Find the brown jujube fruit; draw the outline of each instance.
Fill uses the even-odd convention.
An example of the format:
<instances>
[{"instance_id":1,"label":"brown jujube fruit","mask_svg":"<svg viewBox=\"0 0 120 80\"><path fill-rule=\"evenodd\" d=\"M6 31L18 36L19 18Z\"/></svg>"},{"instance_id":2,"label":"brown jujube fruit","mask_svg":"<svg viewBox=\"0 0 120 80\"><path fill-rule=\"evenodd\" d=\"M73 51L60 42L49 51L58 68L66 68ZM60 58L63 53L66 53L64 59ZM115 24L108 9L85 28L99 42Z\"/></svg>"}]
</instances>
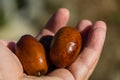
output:
<instances>
[{"instance_id":1,"label":"brown jujube fruit","mask_svg":"<svg viewBox=\"0 0 120 80\"><path fill-rule=\"evenodd\" d=\"M20 61L21 61L23 68L28 75L39 75L39 73L44 74L46 73L48 69L48 65L47 64L45 52L44 48L40 42L35 39L35 38L30 35L24 35L24 37L23 35L17 43L16 46L16 54Z\"/></svg>"},{"instance_id":2,"label":"brown jujube fruit","mask_svg":"<svg viewBox=\"0 0 120 80\"><path fill-rule=\"evenodd\" d=\"M82 39L79 31L76 29L72 27L67 26L62 28L55 34L55 35L52 41L51 46L49 58L50 58L51 63L58 67L66 67L72 64L76 59L80 51L82 44Z\"/></svg>"}]
</instances>

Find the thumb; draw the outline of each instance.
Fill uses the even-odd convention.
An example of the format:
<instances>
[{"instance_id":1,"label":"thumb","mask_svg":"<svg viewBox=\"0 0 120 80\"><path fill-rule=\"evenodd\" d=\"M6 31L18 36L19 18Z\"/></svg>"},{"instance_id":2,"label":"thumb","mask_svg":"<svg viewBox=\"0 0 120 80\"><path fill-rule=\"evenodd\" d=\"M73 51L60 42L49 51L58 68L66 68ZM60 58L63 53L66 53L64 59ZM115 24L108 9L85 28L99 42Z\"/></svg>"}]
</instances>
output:
<instances>
[{"instance_id":1,"label":"thumb","mask_svg":"<svg viewBox=\"0 0 120 80\"><path fill-rule=\"evenodd\" d=\"M21 76L22 78L23 72L22 66L17 57L13 54L11 50L9 50L6 46L1 43L0 44L0 80L18 80Z\"/></svg>"}]
</instances>

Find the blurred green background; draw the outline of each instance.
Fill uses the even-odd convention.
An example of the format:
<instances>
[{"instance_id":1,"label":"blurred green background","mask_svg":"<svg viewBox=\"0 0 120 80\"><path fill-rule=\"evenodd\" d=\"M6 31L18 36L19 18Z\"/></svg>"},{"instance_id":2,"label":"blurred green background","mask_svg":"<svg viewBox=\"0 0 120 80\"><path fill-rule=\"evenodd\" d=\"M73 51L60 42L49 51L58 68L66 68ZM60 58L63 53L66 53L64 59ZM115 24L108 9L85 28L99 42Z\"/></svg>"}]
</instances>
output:
<instances>
[{"instance_id":1,"label":"blurred green background","mask_svg":"<svg viewBox=\"0 0 120 80\"><path fill-rule=\"evenodd\" d=\"M77 23L78 22L83 19L88 19L94 22L97 20L102 20L106 22L108 30L107 31L107 36L104 48L99 62L94 72L91 76L89 80L120 80L120 51L119 47L120 43L120 36L119 38L120 30L120 0L0 0L0 39L18 40L22 35L27 34L31 34L35 36L45 24L52 15L56 10L62 7L68 8L70 11L70 19L68 25L75 26Z\"/></svg>"}]
</instances>

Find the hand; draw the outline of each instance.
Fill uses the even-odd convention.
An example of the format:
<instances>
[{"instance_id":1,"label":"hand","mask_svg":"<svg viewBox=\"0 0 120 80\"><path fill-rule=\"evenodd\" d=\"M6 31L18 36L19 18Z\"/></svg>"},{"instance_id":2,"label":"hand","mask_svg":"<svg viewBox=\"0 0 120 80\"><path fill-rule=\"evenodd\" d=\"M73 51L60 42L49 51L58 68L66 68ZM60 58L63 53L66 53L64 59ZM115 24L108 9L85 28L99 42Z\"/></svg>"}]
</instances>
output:
<instances>
[{"instance_id":1,"label":"hand","mask_svg":"<svg viewBox=\"0 0 120 80\"><path fill-rule=\"evenodd\" d=\"M83 48L80 54L74 63L67 68L56 69L53 71L49 73L45 76L37 77L33 76L29 76L24 73L23 70L22 66L20 62L16 56L15 56L14 52L15 46L15 42L13 41L0 40L0 80L87 80L90 76L95 68L96 64L97 64L101 54L102 49L104 44L106 32L106 24L102 21L98 21L93 24L88 20L81 20L76 26L76 27L80 32L82 34L83 40ZM47 35L54 36L54 35L59 29L67 24L69 17L69 12L67 9L61 8L54 14L45 27L37 36L36 38L39 39L43 38L42 37Z\"/></svg>"}]
</instances>

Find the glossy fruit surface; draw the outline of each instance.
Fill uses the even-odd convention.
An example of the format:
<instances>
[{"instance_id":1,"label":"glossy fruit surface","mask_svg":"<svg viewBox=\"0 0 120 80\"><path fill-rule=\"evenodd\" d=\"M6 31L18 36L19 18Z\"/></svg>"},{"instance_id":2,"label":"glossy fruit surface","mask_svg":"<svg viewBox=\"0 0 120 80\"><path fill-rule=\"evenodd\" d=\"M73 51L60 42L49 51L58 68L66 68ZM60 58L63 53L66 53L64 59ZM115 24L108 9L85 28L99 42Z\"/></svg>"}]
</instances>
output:
<instances>
[{"instance_id":1,"label":"glossy fruit surface","mask_svg":"<svg viewBox=\"0 0 120 80\"><path fill-rule=\"evenodd\" d=\"M17 43L16 46L16 54L17 56L21 62L25 71L28 75L38 75L39 73L44 74L47 72L48 68L46 58L45 52L44 48L41 43L38 42L40 41L38 41L33 37L30 35L24 35L24 37L23 35Z\"/></svg>"},{"instance_id":2,"label":"glossy fruit surface","mask_svg":"<svg viewBox=\"0 0 120 80\"><path fill-rule=\"evenodd\" d=\"M52 41L51 46L50 53L50 57L49 55L51 63L57 66L58 67L66 67L72 64L76 59L80 51L82 44L82 39L79 31L72 27L66 27L68 26L61 28L55 35Z\"/></svg>"}]
</instances>

